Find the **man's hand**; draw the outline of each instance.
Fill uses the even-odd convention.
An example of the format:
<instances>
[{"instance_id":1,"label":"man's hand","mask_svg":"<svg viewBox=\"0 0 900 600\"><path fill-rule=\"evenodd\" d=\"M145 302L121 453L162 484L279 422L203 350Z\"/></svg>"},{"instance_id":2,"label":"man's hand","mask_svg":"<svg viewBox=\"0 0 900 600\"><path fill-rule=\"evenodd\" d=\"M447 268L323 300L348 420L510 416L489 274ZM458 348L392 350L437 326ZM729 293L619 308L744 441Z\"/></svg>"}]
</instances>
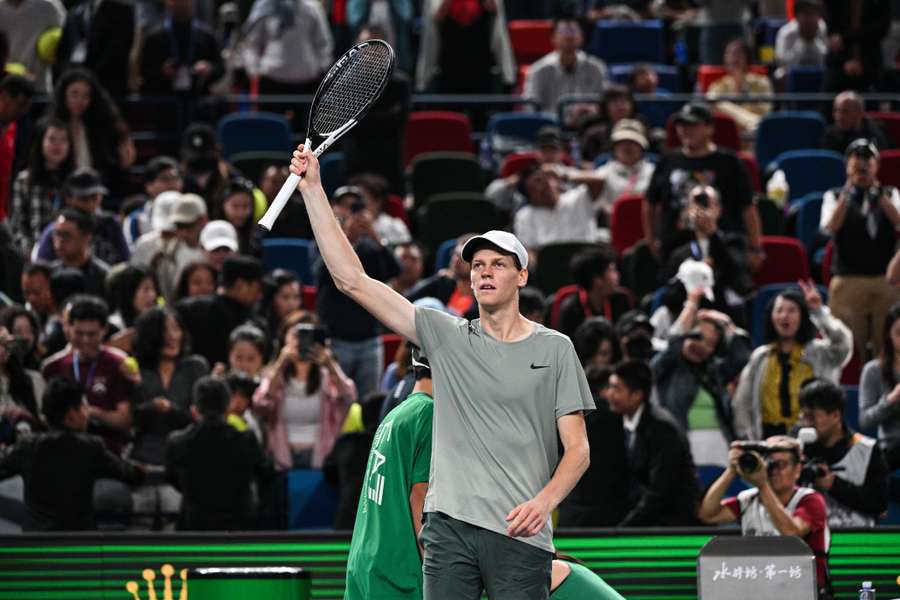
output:
<instances>
[{"instance_id":1,"label":"man's hand","mask_svg":"<svg viewBox=\"0 0 900 600\"><path fill-rule=\"evenodd\" d=\"M507 515L506 519L509 523L507 530L507 534L511 537L531 537L539 533L544 527L547 524L550 512L550 507L537 498L534 498L521 504L516 507Z\"/></svg>"},{"instance_id":2,"label":"man's hand","mask_svg":"<svg viewBox=\"0 0 900 600\"><path fill-rule=\"evenodd\" d=\"M171 402L167 399L163 397L155 397L152 401L154 407L157 412L163 413L167 413L171 411L172 407Z\"/></svg>"},{"instance_id":3,"label":"man's hand","mask_svg":"<svg viewBox=\"0 0 900 600\"><path fill-rule=\"evenodd\" d=\"M733 328L733 323L730 317L726 314L720 311L712 309L700 309L697 314L697 320L701 319L713 321L717 323L726 330Z\"/></svg>"},{"instance_id":4,"label":"man's hand","mask_svg":"<svg viewBox=\"0 0 900 600\"><path fill-rule=\"evenodd\" d=\"M825 471L825 475L816 478L814 482L815 488L820 491L827 491L831 489L834 483L835 475L830 469L828 465L823 463L821 463L816 466Z\"/></svg>"},{"instance_id":5,"label":"man's hand","mask_svg":"<svg viewBox=\"0 0 900 600\"><path fill-rule=\"evenodd\" d=\"M298 187L301 192L308 186L321 186L320 175L319 162L313 151L302 144L294 151L290 169L291 173L302 177Z\"/></svg>"},{"instance_id":6,"label":"man's hand","mask_svg":"<svg viewBox=\"0 0 900 600\"><path fill-rule=\"evenodd\" d=\"M844 63L843 70L846 75L851 77L855 77L862 76L864 71L862 64L859 60L854 59L850 59Z\"/></svg>"}]
</instances>

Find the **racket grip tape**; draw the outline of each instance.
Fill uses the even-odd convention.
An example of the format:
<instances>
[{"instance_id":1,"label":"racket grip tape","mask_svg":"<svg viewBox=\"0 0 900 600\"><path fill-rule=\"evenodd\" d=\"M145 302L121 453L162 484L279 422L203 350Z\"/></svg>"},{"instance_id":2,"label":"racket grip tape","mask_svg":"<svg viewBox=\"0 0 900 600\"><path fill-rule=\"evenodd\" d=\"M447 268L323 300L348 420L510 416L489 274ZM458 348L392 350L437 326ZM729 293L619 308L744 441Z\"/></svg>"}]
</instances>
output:
<instances>
[{"instance_id":1,"label":"racket grip tape","mask_svg":"<svg viewBox=\"0 0 900 600\"><path fill-rule=\"evenodd\" d=\"M274 223L287 203L293 192L296 189L301 177L291 173L285 182L274 200L258 223L268 231L272 229Z\"/></svg>"}]
</instances>

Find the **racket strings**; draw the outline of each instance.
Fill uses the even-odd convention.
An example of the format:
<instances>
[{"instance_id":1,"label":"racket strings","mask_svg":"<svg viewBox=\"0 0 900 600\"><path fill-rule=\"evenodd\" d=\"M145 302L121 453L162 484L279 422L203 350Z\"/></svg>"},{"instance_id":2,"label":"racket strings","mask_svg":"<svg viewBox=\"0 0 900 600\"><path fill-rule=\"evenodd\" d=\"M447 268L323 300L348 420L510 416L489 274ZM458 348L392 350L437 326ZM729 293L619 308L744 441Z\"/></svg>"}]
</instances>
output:
<instances>
[{"instance_id":1,"label":"racket strings","mask_svg":"<svg viewBox=\"0 0 900 600\"><path fill-rule=\"evenodd\" d=\"M322 135L326 135L341 127L348 121L356 117L378 95L391 69L392 57L389 48L380 44L374 44L361 49L335 76L333 83L320 99L313 116L313 128Z\"/></svg>"}]
</instances>

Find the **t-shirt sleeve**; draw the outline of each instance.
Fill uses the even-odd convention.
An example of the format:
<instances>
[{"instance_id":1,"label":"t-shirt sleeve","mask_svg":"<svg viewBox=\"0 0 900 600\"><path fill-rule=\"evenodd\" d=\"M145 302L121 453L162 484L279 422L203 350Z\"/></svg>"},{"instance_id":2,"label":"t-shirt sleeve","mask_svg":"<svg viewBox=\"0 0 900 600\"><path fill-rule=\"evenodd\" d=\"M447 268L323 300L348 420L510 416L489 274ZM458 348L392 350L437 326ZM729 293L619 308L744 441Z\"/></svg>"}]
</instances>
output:
<instances>
[{"instance_id":1,"label":"t-shirt sleeve","mask_svg":"<svg viewBox=\"0 0 900 600\"><path fill-rule=\"evenodd\" d=\"M804 521L810 525L810 533L814 533L820 531L825 527L827 518L826 508L823 496L818 493L811 493L802 498L798 504L793 516L798 518Z\"/></svg>"},{"instance_id":2,"label":"t-shirt sleeve","mask_svg":"<svg viewBox=\"0 0 900 600\"><path fill-rule=\"evenodd\" d=\"M420 411L417 426L419 441L416 446L416 451L413 462L411 483L415 484L429 481L432 446L432 411L424 409Z\"/></svg>"},{"instance_id":3,"label":"t-shirt sleeve","mask_svg":"<svg viewBox=\"0 0 900 600\"><path fill-rule=\"evenodd\" d=\"M740 505L739 501L737 497L730 497L722 500L721 505L730 510L733 514L736 519L740 520L741 516L741 512Z\"/></svg>"},{"instance_id":4,"label":"t-shirt sleeve","mask_svg":"<svg viewBox=\"0 0 900 600\"><path fill-rule=\"evenodd\" d=\"M415 319L416 333L422 349L429 358L451 337L458 334L461 319L434 309L419 307L415 307Z\"/></svg>"},{"instance_id":5,"label":"t-shirt sleeve","mask_svg":"<svg viewBox=\"0 0 900 600\"><path fill-rule=\"evenodd\" d=\"M595 409L595 404L582 367L571 342L567 340L560 352L558 365L555 415L557 419L565 415L580 411L589 411Z\"/></svg>"}]
</instances>

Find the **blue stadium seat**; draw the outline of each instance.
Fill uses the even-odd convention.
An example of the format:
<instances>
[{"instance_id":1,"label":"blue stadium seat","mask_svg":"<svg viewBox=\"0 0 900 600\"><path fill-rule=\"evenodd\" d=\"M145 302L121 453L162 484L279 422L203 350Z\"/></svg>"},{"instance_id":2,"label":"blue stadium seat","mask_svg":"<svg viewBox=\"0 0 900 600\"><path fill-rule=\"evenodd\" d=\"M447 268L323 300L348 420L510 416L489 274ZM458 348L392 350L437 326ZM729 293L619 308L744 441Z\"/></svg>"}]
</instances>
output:
<instances>
[{"instance_id":1,"label":"blue stadium seat","mask_svg":"<svg viewBox=\"0 0 900 600\"><path fill-rule=\"evenodd\" d=\"M451 238L440 244L435 254L435 272L449 267L457 242L457 238Z\"/></svg>"},{"instance_id":2,"label":"blue stadium seat","mask_svg":"<svg viewBox=\"0 0 900 600\"><path fill-rule=\"evenodd\" d=\"M754 347L764 344L764 340L765 322L767 317L766 309L770 301L781 291L788 288L800 288L794 284L790 283L784 284L778 283L760 287L757 291L752 303L751 310L750 331L752 343ZM828 296L827 288L821 285L816 285L822 297L823 302L827 304Z\"/></svg>"},{"instance_id":3,"label":"blue stadium seat","mask_svg":"<svg viewBox=\"0 0 900 600\"><path fill-rule=\"evenodd\" d=\"M661 20L647 20L636 23L613 21L601 21L596 24L587 47L588 52L599 57L608 63L630 63L637 62L664 63L666 58L663 28Z\"/></svg>"},{"instance_id":4,"label":"blue stadium seat","mask_svg":"<svg viewBox=\"0 0 900 600\"><path fill-rule=\"evenodd\" d=\"M673 65L659 64L649 64L657 74L659 86L669 92L678 93L682 91L681 79L678 67ZM635 65L633 64L614 64L609 66L609 71L611 79L616 82L625 85L630 85L632 75Z\"/></svg>"},{"instance_id":5,"label":"blue stadium seat","mask_svg":"<svg viewBox=\"0 0 900 600\"><path fill-rule=\"evenodd\" d=\"M293 149L290 124L284 115L273 113L257 112L255 113L234 113L226 115L219 120L217 127L217 134L223 157L229 159L235 154L247 152L284 152L287 161Z\"/></svg>"},{"instance_id":6,"label":"blue stadium seat","mask_svg":"<svg viewBox=\"0 0 900 600\"><path fill-rule=\"evenodd\" d=\"M483 142L487 147L493 161L497 163L502 156L512 152L534 150L534 143L538 132L542 127L550 125L559 127L559 123L555 115L544 113L520 113L509 112L493 114L487 125Z\"/></svg>"},{"instance_id":7,"label":"blue stadium seat","mask_svg":"<svg viewBox=\"0 0 900 600\"><path fill-rule=\"evenodd\" d=\"M698 476L704 489L708 488L724 471L724 467L717 465L700 464L696 466ZM747 484L739 477L735 477L725 494L725 498L735 496L740 492L748 488Z\"/></svg>"},{"instance_id":8,"label":"blue stadium seat","mask_svg":"<svg viewBox=\"0 0 900 600\"><path fill-rule=\"evenodd\" d=\"M786 91L790 93L816 93L824 91L824 69L817 66L790 66L787 72L786 79Z\"/></svg>"},{"instance_id":9,"label":"blue stadium seat","mask_svg":"<svg viewBox=\"0 0 900 600\"><path fill-rule=\"evenodd\" d=\"M850 428L871 437L877 439L877 429L862 429L859 422L859 387L856 385L845 385L844 388L846 396L844 415L845 420Z\"/></svg>"},{"instance_id":10,"label":"blue stadium seat","mask_svg":"<svg viewBox=\"0 0 900 600\"><path fill-rule=\"evenodd\" d=\"M344 184L344 156L343 152L331 152L323 155L320 159L320 170L323 187L329 199L336 189Z\"/></svg>"},{"instance_id":11,"label":"blue stadium seat","mask_svg":"<svg viewBox=\"0 0 900 600\"><path fill-rule=\"evenodd\" d=\"M771 173L778 169L784 170L790 191L790 201L794 202L812 192L823 192L835 187L841 187L847 179L842 155L836 152L828 150L791 150L779 154L767 167L767 172Z\"/></svg>"},{"instance_id":12,"label":"blue stadium seat","mask_svg":"<svg viewBox=\"0 0 900 600\"><path fill-rule=\"evenodd\" d=\"M796 219L795 223L796 235L806 249L808 255L813 256L820 246L824 246L824 235L819 233L819 225L822 203L822 193L814 192L805 196L792 207L792 211L796 210Z\"/></svg>"},{"instance_id":13,"label":"blue stadium seat","mask_svg":"<svg viewBox=\"0 0 900 600\"><path fill-rule=\"evenodd\" d=\"M291 238L264 238L263 243L263 253L262 260L265 271L269 272L277 268L281 268L295 273L304 285L315 285L315 278L310 260L310 249L314 243L310 240Z\"/></svg>"},{"instance_id":14,"label":"blue stadium seat","mask_svg":"<svg viewBox=\"0 0 900 600\"><path fill-rule=\"evenodd\" d=\"M758 127L755 151L756 158L759 165L767 165L781 153L791 150L820 149L825 127L825 120L819 113L811 111L783 111L768 114L763 117Z\"/></svg>"}]
</instances>

